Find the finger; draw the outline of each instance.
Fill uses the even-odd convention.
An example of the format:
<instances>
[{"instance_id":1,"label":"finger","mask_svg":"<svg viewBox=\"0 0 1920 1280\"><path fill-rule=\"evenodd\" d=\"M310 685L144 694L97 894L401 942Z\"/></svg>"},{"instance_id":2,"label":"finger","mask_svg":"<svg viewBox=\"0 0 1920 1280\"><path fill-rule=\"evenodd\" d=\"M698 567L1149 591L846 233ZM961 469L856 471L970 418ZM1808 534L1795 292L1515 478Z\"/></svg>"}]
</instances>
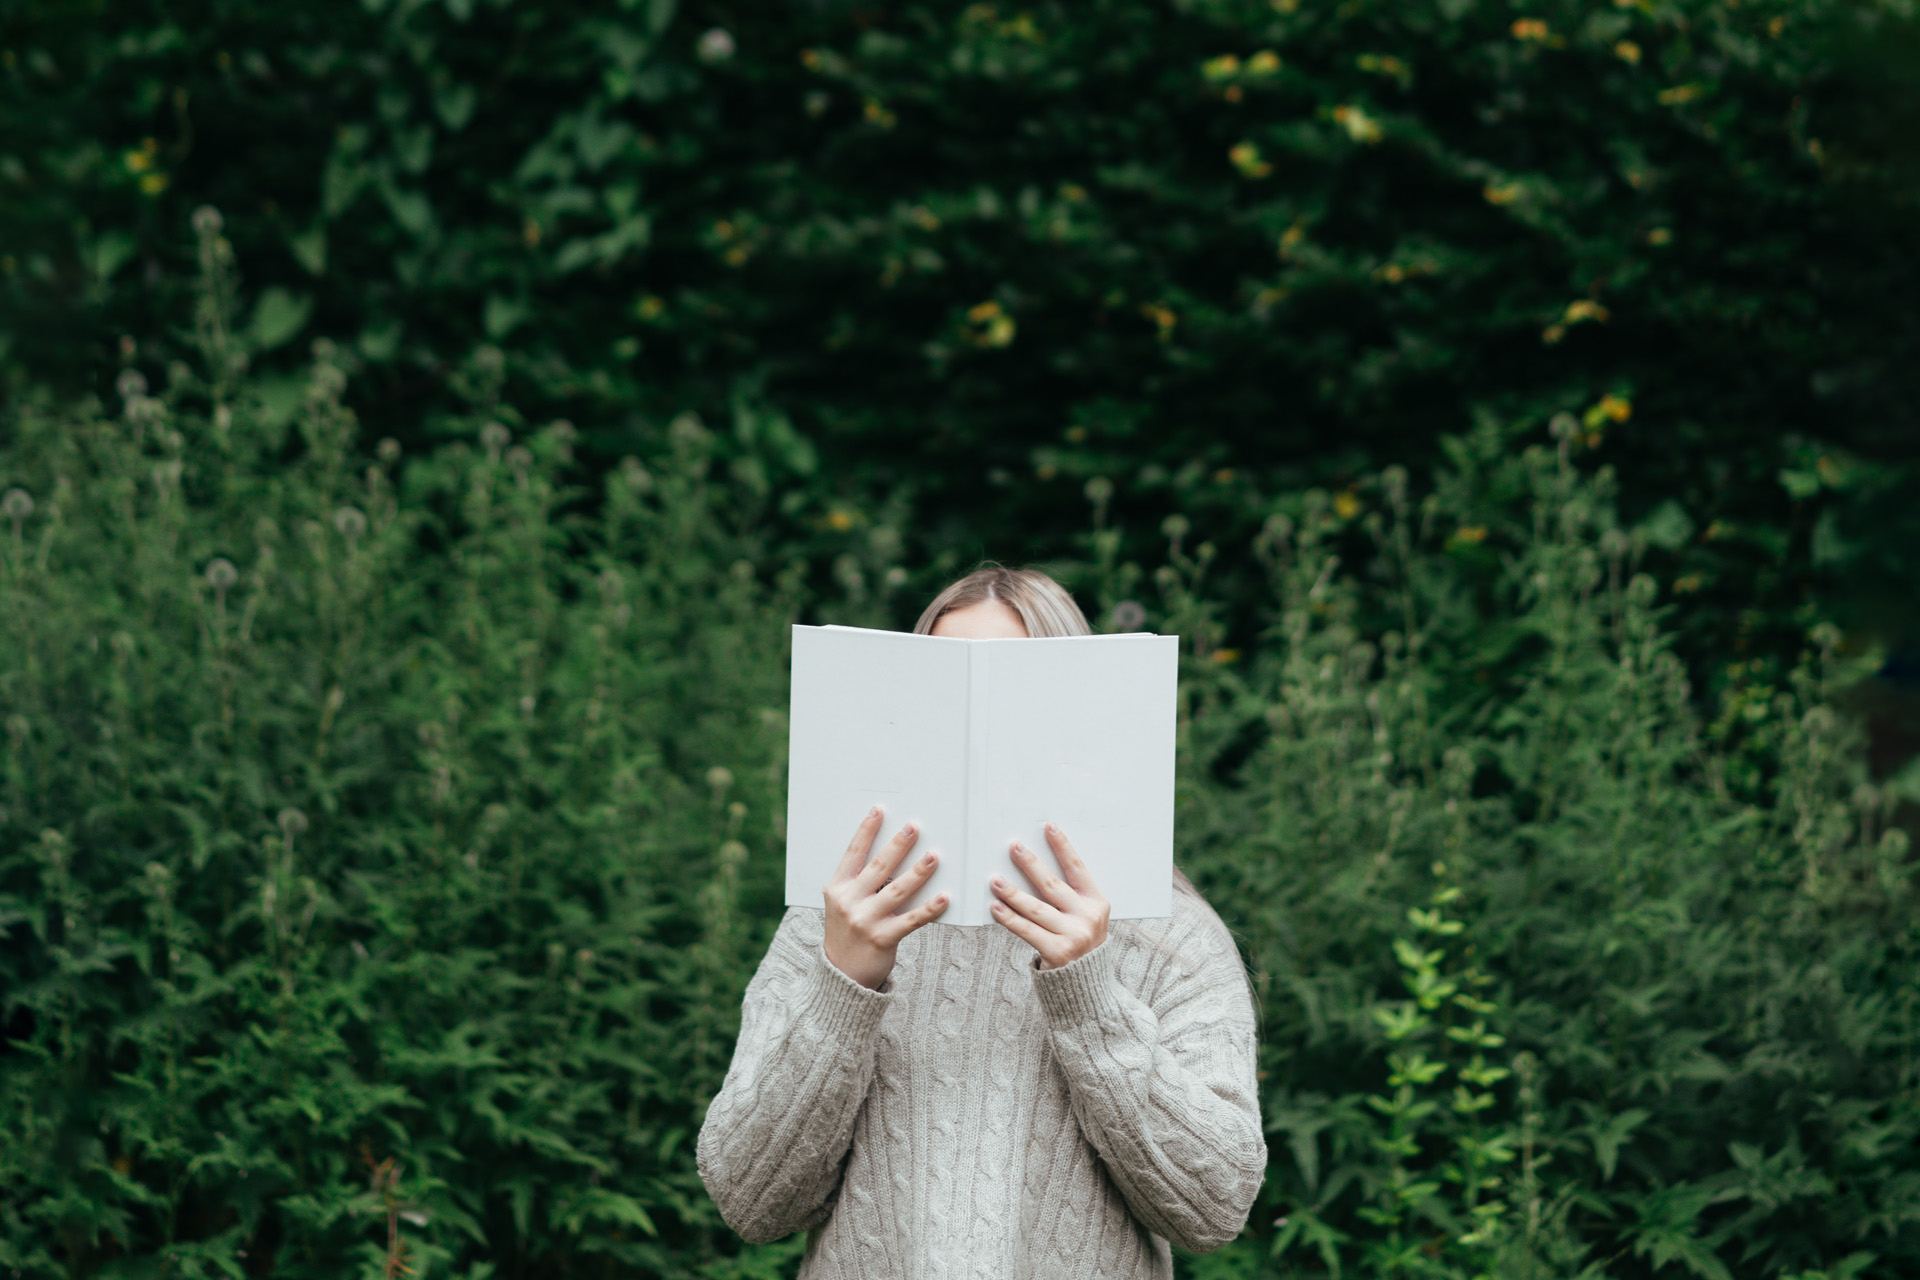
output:
<instances>
[{"instance_id":1,"label":"finger","mask_svg":"<svg viewBox=\"0 0 1920 1280\"><path fill-rule=\"evenodd\" d=\"M1031 945L1045 959L1056 943L1053 935L1011 909L1005 902L995 901L990 907L992 919Z\"/></svg>"},{"instance_id":2,"label":"finger","mask_svg":"<svg viewBox=\"0 0 1920 1280\"><path fill-rule=\"evenodd\" d=\"M890 918L876 933L882 945L893 946L908 935L934 920L945 911L951 899L943 892L910 911Z\"/></svg>"},{"instance_id":3,"label":"finger","mask_svg":"<svg viewBox=\"0 0 1920 1280\"><path fill-rule=\"evenodd\" d=\"M1000 900L1008 904L1019 914L1051 933L1058 934L1065 932L1072 925L1067 916L1054 907L1022 891L1003 878L995 876L990 885Z\"/></svg>"},{"instance_id":4,"label":"finger","mask_svg":"<svg viewBox=\"0 0 1920 1280\"><path fill-rule=\"evenodd\" d=\"M876 892L894 872L917 840L918 834L917 824L910 822L903 826L879 853L873 855L855 877L855 883L867 893Z\"/></svg>"},{"instance_id":5,"label":"finger","mask_svg":"<svg viewBox=\"0 0 1920 1280\"><path fill-rule=\"evenodd\" d=\"M1017 841L1012 845L1012 860L1032 884L1039 895L1055 906L1066 911L1072 911L1077 905L1077 895L1071 886L1044 863L1035 852Z\"/></svg>"},{"instance_id":6,"label":"finger","mask_svg":"<svg viewBox=\"0 0 1920 1280\"><path fill-rule=\"evenodd\" d=\"M929 852L883 887L875 896L884 911L890 913L914 894L922 887L937 867L939 859L936 853Z\"/></svg>"},{"instance_id":7,"label":"finger","mask_svg":"<svg viewBox=\"0 0 1920 1280\"><path fill-rule=\"evenodd\" d=\"M1097 895L1099 891L1087 865L1067 837L1063 830L1053 823L1047 823L1045 829L1045 834L1059 864L1062 876L1068 885L1081 895Z\"/></svg>"},{"instance_id":8,"label":"finger","mask_svg":"<svg viewBox=\"0 0 1920 1280\"><path fill-rule=\"evenodd\" d=\"M884 815L880 806L874 805L859 823L843 856L836 868L830 883L837 882L853 877L860 868L882 823Z\"/></svg>"}]
</instances>

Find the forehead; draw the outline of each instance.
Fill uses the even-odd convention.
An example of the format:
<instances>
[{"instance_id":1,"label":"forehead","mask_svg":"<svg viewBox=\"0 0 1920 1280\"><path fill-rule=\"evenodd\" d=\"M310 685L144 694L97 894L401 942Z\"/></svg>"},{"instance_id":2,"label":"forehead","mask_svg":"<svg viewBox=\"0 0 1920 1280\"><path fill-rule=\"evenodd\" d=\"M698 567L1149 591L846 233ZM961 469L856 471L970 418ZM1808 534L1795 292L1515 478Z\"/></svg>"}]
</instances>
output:
<instances>
[{"instance_id":1,"label":"forehead","mask_svg":"<svg viewBox=\"0 0 1920 1280\"><path fill-rule=\"evenodd\" d=\"M990 599L952 610L942 615L932 629L931 634L940 637L969 639L1020 638L1028 636L1028 632L1018 613L1002 601Z\"/></svg>"}]
</instances>

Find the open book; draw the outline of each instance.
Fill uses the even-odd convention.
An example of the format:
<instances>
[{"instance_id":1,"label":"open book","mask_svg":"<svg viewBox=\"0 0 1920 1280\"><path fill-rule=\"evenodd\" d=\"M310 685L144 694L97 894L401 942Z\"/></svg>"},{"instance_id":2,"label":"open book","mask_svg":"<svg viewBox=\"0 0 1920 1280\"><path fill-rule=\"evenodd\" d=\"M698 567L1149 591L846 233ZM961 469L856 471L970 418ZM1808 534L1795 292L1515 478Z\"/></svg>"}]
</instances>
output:
<instances>
[{"instance_id":1,"label":"open book","mask_svg":"<svg viewBox=\"0 0 1920 1280\"><path fill-rule=\"evenodd\" d=\"M976 926L989 922L989 877L996 872L1031 890L1008 856L1015 837L1051 863L1044 823L1056 822L1083 857L1118 919L1170 915L1178 639L1147 634L971 640L849 628L793 627L787 847L787 904L816 907L859 821L874 803L886 811L875 852L909 820L922 831L910 859L936 850L941 866L914 901L945 890L952 900L940 922Z\"/></svg>"}]
</instances>

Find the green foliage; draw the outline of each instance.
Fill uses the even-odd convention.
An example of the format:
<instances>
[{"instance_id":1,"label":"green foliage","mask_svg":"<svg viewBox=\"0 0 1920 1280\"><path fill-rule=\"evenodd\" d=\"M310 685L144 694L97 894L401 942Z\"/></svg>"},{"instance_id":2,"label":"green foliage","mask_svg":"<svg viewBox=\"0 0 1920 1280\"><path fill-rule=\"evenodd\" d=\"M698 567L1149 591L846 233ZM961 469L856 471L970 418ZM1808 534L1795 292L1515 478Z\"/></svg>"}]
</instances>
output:
<instances>
[{"instance_id":1,"label":"green foliage","mask_svg":"<svg viewBox=\"0 0 1920 1280\"><path fill-rule=\"evenodd\" d=\"M1912 1031L1920 1014L1920 936L1912 922L1916 876L1905 833L1887 826L1896 798L1865 783L1852 727L1822 703L1820 635L1768 717L1777 751L1764 804L1728 786L1728 756L1701 731L1651 578L1635 571L1636 539L1616 526L1609 480L1573 468L1571 432L1509 453L1492 437L1457 442L1463 466L1416 512L1389 476L1372 583L1337 572L1338 518L1321 503L1267 529L1278 624L1248 673L1202 663L1189 683L1187 866L1242 929L1264 997L1268 1112L1277 1148L1261 1212L1279 1219L1272 1239L1235 1244L1247 1260L1271 1247L1280 1274L1531 1276L1905 1274L1920 1261L1920 1184L1909 1158L1920 1123ZM1462 620L1462 559L1486 547L1460 530L1501 528L1500 496L1520 491L1530 516L1503 550L1492 606L1478 624ZM1463 698L1448 673L1468 625L1529 635L1495 697ZM1355 620L1391 607L1399 625L1368 641ZM1229 1253L1194 1274L1254 1274ZM1250 757L1243 745L1250 725L1266 730Z\"/></svg>"},{"instance_id":2,"label":"green foliage","mask_svg":"<svg viewBox=\"0 0 1920 1280\"><path fill-rule=\"evenodd\" d=\"M296 381L243 372L274 326L237 319L230 244L202 217L193 347L162 389L123 373L114 400L18 405L0 436L0 712L0 1264L24 1276L485 1275L790 1275L800 1241L743 1251L719 1223L693 1172L690 1139L726 1065L739 996L779 913L785 626L802 608L876 624L899 586L898 536L869 537L814 576L772 535L798 438L744 411L725 435L681 414L655 450L605 469L590 494L570 424L529 422L501 397L502 363L481 356L457 372L466 407L431 451L364 439L343 400L352 358L325 341ZM1866 785L1852 728L1824 702L1825 633L1762 713L1764 771L1744 784L1691 707L1655 582L1636 567L1658 533L1618 527L1610 476L1580 471L1577 435L1487 424L1452 443L1452 462L1418 505L1398 468L1343 494L1289 494L1260 534L1272 627L1251 650L1227 649L1212 546L1172 516L1165 561L1149 575L1121 558L1099 483L1088 560L1060 568L1115 618L1149 580L1154 625L1189 638L1182 696L1181 859L1245 940L1263 1005L1263 1075L1275 1160L1250 1232L1188 1275L1895 1277L1920 1266L1920 953L1913 866L1884 790Z\"/></svg>"},{"instance_id":3,"label":"green foliage","mask_svg":"<svg viewBox=\"0 0 1920 1280\"><path fill-rule=\"evenodd\" d=\"M514 402L591 425L579 447L600 463L660 446L665 422L690 407L719 422L740 400L777 407L822 447L826 463L787 491L782 535L823 563L889 498L912 497L911 559L935 576L977 555L1054 556L1080 526L1069 483L1109 476L1129 556L1145 556L1166 513L1202 520L1222 545L1249 540L1279 497L1312 482L1342 489L1389 460L1421 468L1480 412L1529 423L1610 403L1585 435L1624 476L1629 512L1667 510L1695 662L1724 660L1732 638L1790 665L1809 595L1861 634L1912 635L1914 422L1916 39L1906 5L1890 0L1663 0L1611 5L1558 0L1192 0L1179 4L817 4L736 9L674 0L378 0L328 5L17 0L0 26L0 344L13 378L87 382L117 359L157 370L174 353L164 328L193 275L176 235L193 207L220 207L262 293L250 322L262 350L325 333L365 360L354 404L373 430L422 446L462 404L458 373L481 344L501 349ZM1236 555L1213 575L1238 630L1258 625L1259 574Z\"/></svg>"}]
</instances>

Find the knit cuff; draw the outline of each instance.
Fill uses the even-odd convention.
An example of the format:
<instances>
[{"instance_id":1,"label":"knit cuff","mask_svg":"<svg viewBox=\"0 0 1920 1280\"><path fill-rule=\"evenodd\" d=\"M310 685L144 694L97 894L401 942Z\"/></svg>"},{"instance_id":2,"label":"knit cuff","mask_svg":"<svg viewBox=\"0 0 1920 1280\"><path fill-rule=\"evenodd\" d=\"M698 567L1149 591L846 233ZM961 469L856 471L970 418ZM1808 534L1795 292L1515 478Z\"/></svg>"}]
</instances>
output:
<instances>
[{"instance_id":1,"label":"knit cuff","mask_svg":"<svg viewBox=\"0 0 1920 1280\"><path fill-rule=\"evenodd\" d=\"M1110 942L1104 941L1093 950L1061 967L1050 969L1035 968L1032 973L1033 985L1048 1023L1055 1028L1065 1028L1098 1021L1105 1017L1121 1013L1120 988L1114 974L1113 948Z\"/></svg>"},{"instance_id":2,"label":"knit cuff","mask_svg":"<svg viewBox=\"0 0 1920 1280\"><path fill-rule=\"evenodd\" d=\"M871 1040L877 1033L882 1018L891 1001L894 984L890 977L878 992L868 988L852 979L830 961L822 945L815 948L811 970L795 996L793 1003L796 1017L812 1024L824 1036L855 1043Z\"/></svg>"}]
</instances>

